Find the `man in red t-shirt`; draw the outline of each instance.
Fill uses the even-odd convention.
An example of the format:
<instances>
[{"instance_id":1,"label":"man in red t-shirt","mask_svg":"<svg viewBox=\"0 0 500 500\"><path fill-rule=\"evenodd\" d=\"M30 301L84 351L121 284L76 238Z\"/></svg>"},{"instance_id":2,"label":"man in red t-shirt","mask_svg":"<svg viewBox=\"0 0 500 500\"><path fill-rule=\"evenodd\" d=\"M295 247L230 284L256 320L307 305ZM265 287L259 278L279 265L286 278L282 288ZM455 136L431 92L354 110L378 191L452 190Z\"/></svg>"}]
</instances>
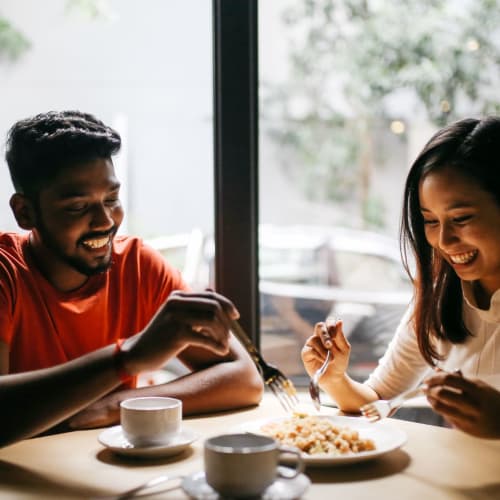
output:
<instances>
[{"instance_id":1,"label":"man in red t-shirt","mask_svg":"<svg viewBox=\"0 0 500 500\"><path fill-rule=\"evenodd\" d=\"M138 238L115 236L124 216L119 197L120 185L113 168L112 157L120 148L120 136L91 115L73 111L42 114L16 123L8 134L6 157L15 191L9 202L18 224L27 233L0 233L0 412L0 446L40 433L64 421L65 428L85 428L118 423L120 400L146 394L181 398L186 413L213 411L258 404L264 387L253 362L229 331L230 320L239 316L230 300L214 292L191 293L177 271ZM139 373L160 368L174 356L190 368L191 374L165 384L141 388L135 388L134 380Z\"/></svg>"}]
</instances>

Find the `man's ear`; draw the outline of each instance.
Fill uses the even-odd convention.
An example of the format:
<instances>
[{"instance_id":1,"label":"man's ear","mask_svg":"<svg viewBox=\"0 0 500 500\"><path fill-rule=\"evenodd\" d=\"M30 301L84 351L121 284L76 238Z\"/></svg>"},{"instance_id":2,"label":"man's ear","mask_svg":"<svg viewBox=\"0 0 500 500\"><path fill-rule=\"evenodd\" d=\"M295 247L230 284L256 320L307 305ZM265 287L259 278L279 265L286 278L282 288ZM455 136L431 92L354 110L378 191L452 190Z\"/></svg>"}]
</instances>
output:
<instances>
[{"instance_id":1,"label":"man's ear","mask_svg":"<svg viewBox=\"0 0 500 500\"><path fill-rule=\"evenodd\" d=\"M35 210L32 202L25 196L19 193L15 193L10 199L10 206L19 227L23 229L28 230L32 229L35 225L36 219L35 214Z\"/></svg>"}]
</instances>

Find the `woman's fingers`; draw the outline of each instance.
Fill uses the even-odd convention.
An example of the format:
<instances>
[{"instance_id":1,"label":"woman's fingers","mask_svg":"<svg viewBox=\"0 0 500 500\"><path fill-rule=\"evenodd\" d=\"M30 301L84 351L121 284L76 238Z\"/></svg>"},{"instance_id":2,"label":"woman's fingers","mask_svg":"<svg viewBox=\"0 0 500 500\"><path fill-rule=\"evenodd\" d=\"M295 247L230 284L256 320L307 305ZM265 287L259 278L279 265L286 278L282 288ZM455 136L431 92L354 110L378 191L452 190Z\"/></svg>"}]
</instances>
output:
<instances>
[{"instance_id":1,"label":"woman's fingers","mask_svg":"<svg viewBox=\"0 0 500 500\"><path fill-rule=\"evenodd\" d=\"M333 318L327 318L326 322L317 323L316 327L317 329L317 335L320 337L325 348L332 351L333 354L338 353L346 354L350 351L350 346L343 332L342 326L343 326L342 320Z\"/></svg>"},{"instance_id":2,"label":"woman's fingers","mask_svg":"<svg viewBox=\"0 0 500 500\"><path fill-rule=\"evenodd\" d=\"M342 324L340 320L336 320L335 318L330 317L324 322L319 322L315 324L314 331L314 335L318 337L321 341L325 349L330 349L334 346L334 342L336 337L341 329Z\"/></svg>"},{"instance_id":3,"label":"woman's fingers","mask_svg":"<svg viewBox=\"0 0 500 500\"><path fill-rule=\"evenodd\" d=\"M321 362L325 358L327 350L324 346L322 341L317 335L313 335L307 340L304 346L305 352L311 354L316 359Z\"/></svg>"},{"instance_id":4,"label":"woman's fingers","mask_svg":"<svg viewBox=\"0 0 500 500\"><path fill-rule=\"evenodd\" d=\"M325 349L330 349L332 345L332 341L330 335L326 326L325 322L317 322L314 327L314 336L321 341L321 343Z\"/></svg>"},{"instance_id":5,"label":"woman's fingers","mask_svg":"<svg viewBox=\"0 0 500 500\"><path fill-rule=\"evenodd\" d=\"M342 320L338 320L335 326L335 336L333 337L335 346L340 352L345 354L349 352L351 347L344 334L343 329L343 325Z\"/></svg>"},{"instance_id":6,"label":"woman's fingers","mask_svg":"<svg viewBox=\"0 0 500 500\"><path fill-rule=\"evenodd\" d=\"M426 392L429 401L434 410L440 414L455 427L475 436L496 439L500 437L500 424L498 418L500 411L500 392L493 387L480 380L463 378L460 373L448 373L440 371L427 379L428 387Z\"/></svg>"},{"instance_id":7,"label":"woman's fingers","mask_svg":"<svg viewBox=\"0 0 500 500\"><path fill-rule=\"evenodd\" d=\"M320 364L324 361L327 351L331 351L331 361L330 365L337 370L345 370L347 365L350 351L350 345L344 335L342 329L342 321L334 318L327 318L326 322L319 322L315 324L313 336L309 338L305 345L308 347L302 356L304 360L309 360Z\"/></svg>"},{"instance_id":8,"label":"woman's fingers","mask_svg":"<svg viewBox=\"0 0 500 500\"><path fill-rule=\"evenodd\" d=\"M314 325L314 334L312 338L316 338L316 342L320 342L323 350L330 350L334 356L337 354L347 355L350 351L350 345L345 336L342 329L342 320L333 320L329 318L324 322L319 322ZM327 354L324 352L323 356Z\"/></svg>"},{"instance_id":9,"label":"woman's fingers","mask_svg":"<svg viewBox=\"0 0 500 500\"><path fill-rule=\"evenodd\" d=\"M460 372L451 372L440 371L425 380L425 384L427 385L427 392L436 396L447 397L451 400L464 399L469 399L473 404L476 391L476 384L472 381L463 377Z\"/></svg>"},{"instance_id":10,"label":"woman's fingers","mask_svg":"<svg viewBox=\"0 0 500 500\"><path fill-rule=\"evenodd\" d=\"M478 413L478 407L466 396L462 393L444 387L438 389L436 388L432 389L427 392L427 396L429 401L435 410L444 415L460 415L464 417L475 417Z\"/></svg>"},{"instance_id":11,"label":"woman's fingers","mask_svg":"<svg viewBox=\"0 0 500 500\"><path fill-rule=\"evenodd\" d=\"M469 422L476 419L480 416L481 408L481 403L476 384L472 381L462 377L460 372L449 373L440 370L434 375L428 378L425 382L427 386L426 393L428 399L434 410L442 415L447 419L451 419L455 422Z\"/></svg>"},{"instance_id":12,"label":"woman's fingers","mask_svg":"<svg viewBox=\"0 0 500 500\"><path fill-rule=\"evenodd\" d=\"M312 376L315 371L321 366L322 360L321 356L310 339L314 338L312 336L306 343L303 347L301 351L301 358L303 362L305 369L309 376Z\"/></svg>"}]
</instances>

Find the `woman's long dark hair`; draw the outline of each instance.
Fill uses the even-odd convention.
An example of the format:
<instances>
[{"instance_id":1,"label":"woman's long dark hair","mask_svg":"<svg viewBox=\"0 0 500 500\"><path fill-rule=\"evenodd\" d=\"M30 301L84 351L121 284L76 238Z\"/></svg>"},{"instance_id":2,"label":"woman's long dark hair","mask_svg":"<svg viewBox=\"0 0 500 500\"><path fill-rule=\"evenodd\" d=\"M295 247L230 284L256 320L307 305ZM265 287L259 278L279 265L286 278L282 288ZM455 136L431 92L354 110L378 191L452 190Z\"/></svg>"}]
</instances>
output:
<instances>
[{"instance_id":1,"label":"woman's long dark hair","mask_svg":"<svg viewBox=\"0 0 500 500\"><path fill-rule=\"evenodd\" d=\"M453 343L463 343L470 334L463 321L462 312L462 295L460 279L442 256L430 246L425 237L423 218L420 211L419 194L419 187L423 178L430 173L445 167L456 169L458 173L467 177L486 191L492 194L500 206L500 117L487 117L483 119L463 119L442 128L427 143L411 167L406 181L400 233L403 263L414 284L414 311L413 320L420 351L425 359L430 364L441 358L431 338L447 339ZM410 250L415 259L416 269L413 277L409 260Z\"/></svg>"}]
</instances>

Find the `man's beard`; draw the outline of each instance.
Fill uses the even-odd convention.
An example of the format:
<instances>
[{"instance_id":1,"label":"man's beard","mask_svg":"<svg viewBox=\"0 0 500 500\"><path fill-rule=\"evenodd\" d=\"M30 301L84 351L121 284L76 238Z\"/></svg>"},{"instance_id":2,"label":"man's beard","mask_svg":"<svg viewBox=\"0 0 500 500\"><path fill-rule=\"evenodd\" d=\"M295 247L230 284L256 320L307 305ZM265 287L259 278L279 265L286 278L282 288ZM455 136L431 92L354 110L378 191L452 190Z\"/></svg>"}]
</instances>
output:
<instances>
[{"instance_id":1,"label":"man's beard","mask_svg":"<svg viewBox=\"0 0 500 500\"><path fill-rule=\"evenodd\" d=\"M83 260L76 257L69 256L63 252L57 242L52 236L43 223L39 218L38 220L37 229L40 235L41 240L46 247L59 259L83 275L89 277L107 272L112 264L112 259L111 257L106 261L96 266L88 266ZM112 238L118 229L114 226L113 229L106 233ZM88 234L85 238L86 240L89 236ZM99 236L103 236L102 232Z\"/></svg>"}]
</instances>

